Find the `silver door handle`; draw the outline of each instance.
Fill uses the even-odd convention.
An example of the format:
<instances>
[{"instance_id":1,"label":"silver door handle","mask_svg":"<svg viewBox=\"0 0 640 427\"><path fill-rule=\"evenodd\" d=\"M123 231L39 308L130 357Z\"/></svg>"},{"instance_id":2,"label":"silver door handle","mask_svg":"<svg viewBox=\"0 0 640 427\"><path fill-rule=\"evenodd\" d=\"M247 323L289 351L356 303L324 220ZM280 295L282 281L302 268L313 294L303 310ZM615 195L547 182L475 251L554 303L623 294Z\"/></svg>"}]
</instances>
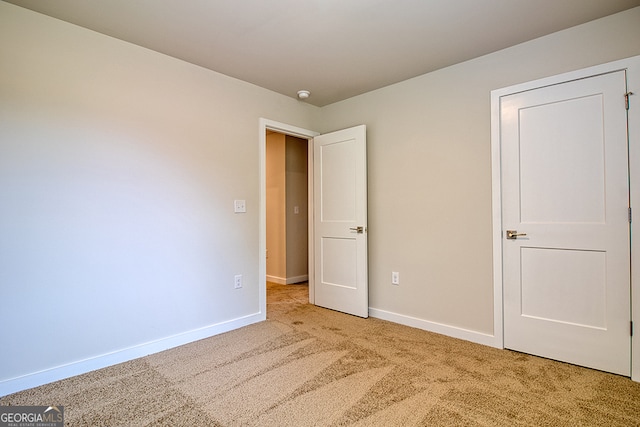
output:
<instances>
[{"instance_id":1,"label":"silver door handle","mask_svg":"<svg viewBox=\"0 0 640 427\"><path fill-rule=\"evenodd\" d=\"M516 237L523 236L527 236L527 234L525 233L519 233L515 230L507 230L506 233L506 239L514 240L518 238Z\"/></svg>"},{"instance_id":2,"label":"silver door handle","mask_svg":"<svg viewBox=\"0 0 640 427\"><path fill-rule=\"evenodd\" d=\"M356 227L348 228L352 231L356 231L358 234L362 234L364 232L364 228L363 226L360 226Z\"/></svg>"}]
</instances>

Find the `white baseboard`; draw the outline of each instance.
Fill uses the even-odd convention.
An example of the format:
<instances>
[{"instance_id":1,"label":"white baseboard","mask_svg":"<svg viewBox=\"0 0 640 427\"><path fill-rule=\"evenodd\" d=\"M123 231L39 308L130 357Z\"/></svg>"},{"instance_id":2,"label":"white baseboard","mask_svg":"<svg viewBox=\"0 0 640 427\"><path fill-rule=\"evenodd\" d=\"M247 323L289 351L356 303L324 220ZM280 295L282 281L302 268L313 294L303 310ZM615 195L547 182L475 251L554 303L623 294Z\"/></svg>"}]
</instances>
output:
<instances>
[{"instance_id":1,"label":"white baseboard","mask_svg":"<svg viewBox=\"0 0 640 427\"><path fill-rule=\"evenodd\" d=\"M64 365L6 380L0 382L0 397L20 391L92 371L128 361L213 336L255 323L262 321L266 319L265 313L256 313L250 315L197 329L124 349Z\"/></svg>"},{"instance_id":2,"label":"white baseboard","mask_svg":"<svg viewBox=\"0 0 640 427\"><path fill-rule=\"evenodd\" d=\"M286 284L292 284L304 282L308 281L309 276L307 275L300 275L302 276L298 276L288 277L286 280Z\"/></svg>"},{"instance_id":3,"label":"white baseboard","mask_svg":"<svg viewBox=\"0 0 640 427\"><path fill-rule=\"evenodd\" d=\"M298 283L308 281L309 276L307 275L296 276L284 278L276 276L274 276L267 275L266 280L270 282L283 285L290 284Z\"/></svg>"},{"instance_id":4,"label":"white baseboard","mask_svg":"<svg viewBox=\"0 0 640 427\"><path fill-rule=\"evenodd\" d=\"M472 342L497 348L503 348L502 343L495 336L479 332L451 326L425 320L417 318L369 307L369 316L389 321L443 335Z\"/></svg>"},{"instance_id":5,"label":"white baseboard","mask_svg":"<svg viewBox=\"0 0 640 427\"><path fill-rule=\"evenodd\" d=\"M266 278L267 281L270 282L282 285L286 284L286 278L284 278L276 276L267 275Z\"/></svg>"}]
</instances>

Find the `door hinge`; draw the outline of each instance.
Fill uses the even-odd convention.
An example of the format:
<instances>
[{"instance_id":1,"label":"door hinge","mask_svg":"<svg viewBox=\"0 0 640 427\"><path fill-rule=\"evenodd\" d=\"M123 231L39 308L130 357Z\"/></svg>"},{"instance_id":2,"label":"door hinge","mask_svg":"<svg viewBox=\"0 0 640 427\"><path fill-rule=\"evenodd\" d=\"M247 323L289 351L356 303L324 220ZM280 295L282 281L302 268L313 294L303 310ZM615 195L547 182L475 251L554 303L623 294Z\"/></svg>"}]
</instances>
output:
<instances>
[{"instance_id":1,"label":"door hinge","mask_svg":"<svg viewBox=\"0 0 640 427\"><path fill-rule=\"evenodd\" d=\"M634 329L633 326L633 321L631 321L630 324L630 336L634 337L633 336Z\"/></svg>"},{"instance_id":2,"label":"door hinge","mask_svg":"<svg viewBox=\"0 0 640 427\"><path fill-rule=\"evenodd\" d=\"M631 223L632 221L632 209L630 206L628 209L628 222Z\"/></svg>"},{"instance_id":3,"label":"door hinge","mask_svg":"<svg viewBox=\"0 0 640 427\"><path fill-rule=\"evenodd\" d=\"M624 94L625 98L625 106L626 110L629 110L630 106L630 96L634 94L633 92L628 92Z\"/></svg>"}]
</instances>

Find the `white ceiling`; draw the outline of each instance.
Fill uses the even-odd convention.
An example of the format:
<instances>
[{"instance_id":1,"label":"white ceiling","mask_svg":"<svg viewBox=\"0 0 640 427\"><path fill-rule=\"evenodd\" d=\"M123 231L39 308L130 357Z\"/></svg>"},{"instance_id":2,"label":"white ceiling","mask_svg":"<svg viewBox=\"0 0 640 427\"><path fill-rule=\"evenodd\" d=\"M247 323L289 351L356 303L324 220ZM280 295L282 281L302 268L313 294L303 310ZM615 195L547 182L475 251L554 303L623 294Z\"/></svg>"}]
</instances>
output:
<instances>
[{"instance_id":1,"label":"white ceiling","mask_svg":"<svg viewBox=\"0 0 640 427\"><path fill-rule=\"evenodd\" d=\"M312 91L308 103L322 106L592 20L640 5L640 0L49 0L6 0L11 3L109 35L293 97L301 89Z\"/></svg>"}]
</instances>

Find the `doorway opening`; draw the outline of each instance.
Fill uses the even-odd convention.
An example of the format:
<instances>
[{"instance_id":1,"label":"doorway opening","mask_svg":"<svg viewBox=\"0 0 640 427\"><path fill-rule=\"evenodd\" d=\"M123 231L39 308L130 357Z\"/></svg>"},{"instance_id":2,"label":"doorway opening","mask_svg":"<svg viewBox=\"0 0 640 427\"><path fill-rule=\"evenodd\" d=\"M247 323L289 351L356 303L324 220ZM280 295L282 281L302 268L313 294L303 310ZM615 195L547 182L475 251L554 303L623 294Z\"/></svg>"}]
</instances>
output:
<instances>
[{"instance_id":1,"label":"doorway opening","mask_svg":"<svg viewBox=\"0 0 640 427\"><path fill-rule=\"evenodd\" d=\"M266 210L266 142L268 130L297 137L307 141L308 176L308 259L309 303L363 317L368 317L368 306L367 207L366 126L361 125L320 135L314 132L260 118L260 184L259 293L260 314L266 319L267 239Z\"/></svg>"},{"instance_id":2,"label":"doorway opening","mask_svg":"<svg viewBox=\"0 0 640 427\"><path fill-rule=\"evenodd\" d=\"M306 278L308 282L308 299L310 303L314 304L313 225L313 138L320 133L265 119L260 119L259 124L260 178L260 198L259 257L259 306L262 317L266 320L267 284L267 257L271 258L276 256L273 250L267 250L267 233L274 230L268 230L267 223L267 139L268 135L282 135L286 142L286 137L296 138L297 142L293 149L302 152L306 152L306 167L307 193L306 200L293 199L289 209L289 214L300 222L306 220L306 236L307 248L303 251L307 253ZM304 274L290 276L290 283L305 279ZM278 276L270 271L270 280L279 277L286 283L288 276ZM298 214L294 213L296 205ZM306 150L301 148L306 144Z\"/></svg>"},{"instance_id":3,"label":"doorway opening","mask_svg":"<svg viewBox=\"0 0 640 427\"><path fill-rule=\"evenodd\" d=\"M308 140L267 129L266 133L265 160L266 184L266 276L268 301L274 301L274 294L279 294L278 289L288 285L300 287L299 295L304 289L308 298L309 260L308 256L309 238L309 211Z\"/></svg>"}]
</instances>

